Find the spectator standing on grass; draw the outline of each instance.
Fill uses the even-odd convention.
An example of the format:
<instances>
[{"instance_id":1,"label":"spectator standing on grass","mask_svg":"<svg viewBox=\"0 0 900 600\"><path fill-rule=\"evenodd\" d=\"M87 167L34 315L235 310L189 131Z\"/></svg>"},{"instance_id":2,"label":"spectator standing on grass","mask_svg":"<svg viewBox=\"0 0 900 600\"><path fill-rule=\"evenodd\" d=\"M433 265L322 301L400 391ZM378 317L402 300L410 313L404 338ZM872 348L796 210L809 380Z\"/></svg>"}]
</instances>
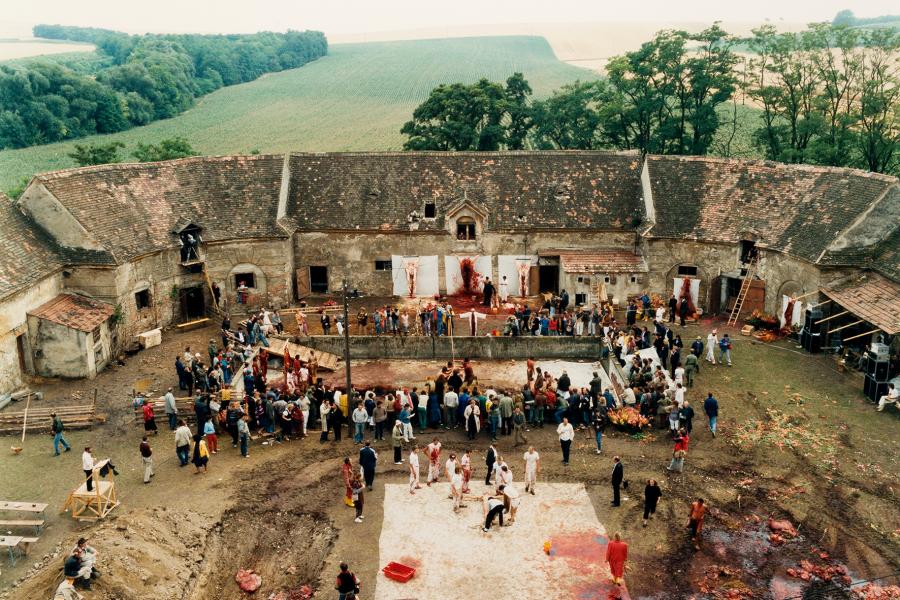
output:
<instances>
[{"instance_id":1,"label":"spectator standing on grass","mask_svg":"<svg viewBox=\"0 0 900 600\"><path fill-rule=\"evenodd\" d=\"M692 421L695 415L695 411L688 400L684 400L683 404L679 412L679 420L682 426L689 435L692 431Z\"/></svg>"},{"instance_id":2,"label":"spectator standing on grass","mask_svg":"<svg viewBox=\"0 0 900 600\"><path fill-rule=\"evenodd\" d=\"M680 429L677 433L674 439L673 456L667 469L668 471L681 473L683 470L684 461L688 449L689 441L689 434L684 429Z\"/></svg>"},{"instance_id":3,"label":"spectator standing on grass","mask_svg":"<svg viewBox=\"0 0 900 600\"><path fill-rule=\"evenodd\" d=\"M719 355L719 362L723 364L727 363L728 367L732 366L731 352L732 346L731 340L726 332L718 344L720 352Z\"/></svg>"},{"instance_id":4,"label":"spectator standing on grass","mask_svg":"<svg viewBox=\"0 0 900 600\"><path fill-rule=\"evenodd\" d=\"M518 446L520 442L524 444L528 441L525 435L526 427L526 419L520 407L517 405L514 409L512 418L514 434L514 445Z\"/></svg>"},{"instance_id":5,"label":"spectator standing on grass","mask_svg":"<svg viewBox=\"0 0 900 600\"><path fill-rule=\"evenodd\" d=\"M717 433L717 420L719 407L718 402L714 397L711 391L704 402L704 409L709 421L709 428L713 436L716 437Z\"/></svg>"},{"instance_id":6,"label":"spectator standing on grass","mask_svg":"<svg viewBox=\"0 0 900 600\"><path fill-rule=\"evenodd\" d=\"M204 425L203 432L206 441L207 449L213 454L217 454L217 436L214 424L214 418L210 417Z\"/></svg>"},{"instance_id":7,"label":"spectator standing on grass","mask_svg":"<svg viewBox=\"0 0 900 600\"><path fill-rule=\"evenodd\" d=\"M65 453L71 450L70 446L63 436L64 426L62 419L53 411L51 414L51 429L54 436L53 440L54 456L60 456L59 447L60 442L63 445Z\"/></svg>"},{"instance_id":8,"label":"spectator standing on grass","mask_svg":"<svg viewBox=\"0 0 900 600\"><path fill-rule=\"evenodd\" d=\"M568 467L569 461L569 457L572 441L574 437L574 427L569 423L568 419L564 417L557 428L557 432L561 447L563 457L562 464Z\"/></svg>"},{"instance_id":9,"label":"spectator standing on grass","mask_svg":"<svg viewBox=\"0 0 900 600\"><path fill-rule=\"evenodd\" d=\"M354 506L352 496L353 496L353 492L351 484L353 477L353 467L349 457L345 457L341 469L341 474L345 489L345 495L344 502L347 506L352 507Z\"/></svg>"},{"instance_id":10,"label":"spectator standing on grass","mask_svg":"<svg viewBox=\"0 0 900 600\"><path fill-rule=\"evenodd\" d=\"M143 470L143 483L150 483L152 477L154 476L154 472L152 456L152 449L150 445L148 436L144 435L140 444L139 448Z\"/></svg>"},{"instance_id":11,"label":"spectator standing on grass","mask_svg":"<svg viewBox=\"0 0 900 600\"><path fill-rule=\"evenodd\" d=\"M178 426L174 433L176 451L180 464L182 467L187 465L189 461L189 454L192 436L191 432L183 419L178 421Z\"/></svg>"},{"instance_id":12,"label":"spectator standing on grass","mask_svg":"<svg viewBox=\"0 0 900 600\"><path fill-rule=\"evenodd\" d=\"M144 423L144 427L145 431L154 435L158 433L157 423L156 425L154 411L152 403L147 399L143 399L142 412Z\"/></svg>"},{"instance_id":13,"label":"spectator standing on grass","mask_svg":"<svg viewBox=\"0 0 900 600\"><path fill-rule=\"evenodd\" d=\"M712 364L716 365L715 352L719 344L717 333L717 329L713 329L708 335L706 345L707 351L706 356L706 360Z\"/></svg>"},{"instance_id":14,"label":"spectator standing on grass","mask_svg":"<svg viewBox=\"0 0 900 600\"><path fill-rule=\"evenodd\" d=\"M594 412L593 420L592 424L595 431L595 437L597 449L596 450L596 454L601 454L602 448L602 438L608 419L606 407L600 404Z\"/></svg>"},{"instance_id":15,"label":"spectator standing on grass","mask_svg":"<svg viewBox=\"0 0 900 600\"><path fill-rule=\"evenodd\" d=\"M645 487L644 498L643 527L646 527L650 518L655 514L658 502L661 497L661 491L656 480L649 478Z\"/></svg>"}]
</instances>

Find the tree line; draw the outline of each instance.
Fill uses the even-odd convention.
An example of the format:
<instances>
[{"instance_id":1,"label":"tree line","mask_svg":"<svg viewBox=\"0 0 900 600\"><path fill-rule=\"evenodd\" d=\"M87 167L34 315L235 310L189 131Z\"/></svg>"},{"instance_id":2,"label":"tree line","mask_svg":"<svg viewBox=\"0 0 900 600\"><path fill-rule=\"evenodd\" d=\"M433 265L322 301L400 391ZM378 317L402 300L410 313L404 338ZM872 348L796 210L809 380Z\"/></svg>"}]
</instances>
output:
<instances>
[{"instance_id":1,"label":"tree line","mask_svg":"<svg viewBox=\"0 0 900 600\"><path fill-rule=\"evenodd\" d=\"M895 175L899 170L897 146L900 141L900 75L898 57L900 34L891 27L867 30L832 24L814 24L801 33L780 33L768 24L754 30L751 38L736 39L716 24L696 34L677 30L662 31L638 49L610 59L604 79L576 82L562 87L543 100L532 100L532 90L520 72L502 84L483 79L473 84L456 83L436 87L400 131L408 136L406 150L594 149L635 150L643 154L729 154L728 147L714 147L715 134L725 127L725 132L737 130L738 101L758 109L759 121L752 126L754 146L768 159L787 162L857 167Z\"/></svg>"},{"instance_id":2,"label":"tree line","mask_svg":"<svg viewBox=\"0 0 900 600\"><path fill-rule=\"evenodd\" d=\"M327 54L327 40L321 32L312 31L239 35L132 35L101 29L38 24L33 30L36 37L92 42L111 62L92 76L74 71L59 64L39 62L18 68L0 64L0 149L25 147L95 134L112 133L177 115L192 106L196 98L222 87L253 80L265 73L298 67Z\"/></svg>"}]
</instances>

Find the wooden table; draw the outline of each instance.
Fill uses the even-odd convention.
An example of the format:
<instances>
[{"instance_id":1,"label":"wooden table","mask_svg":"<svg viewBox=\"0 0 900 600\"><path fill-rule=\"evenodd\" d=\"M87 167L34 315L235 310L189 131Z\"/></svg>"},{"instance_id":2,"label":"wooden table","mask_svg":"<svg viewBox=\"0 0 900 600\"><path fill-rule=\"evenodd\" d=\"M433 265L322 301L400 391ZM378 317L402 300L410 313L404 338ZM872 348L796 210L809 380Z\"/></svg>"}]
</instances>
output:
<instances>
[{"instance_id":1,"label":"wooden table","mask_svg":"<svg viewBox=\"0 0 900 600\"><path fill-rule=\"evenodd\" d=\"M15 557L14 550L21 542L23 538L20 536L0 536L0 547L6 547L8 551L8 557L11 565L15 565L16 562Z\"/></svg>"},{"instance_id":2,"label":"wooden table","mask_svg":"<svg viewBox=\"0 0 900 600\"><path fill-rule=\"evenodd\" d=\"M43 513L48 504L44 503L16 502L12 501L0 501L0 511L15 511L35 513Z\"/></svg>"}]
</instances>

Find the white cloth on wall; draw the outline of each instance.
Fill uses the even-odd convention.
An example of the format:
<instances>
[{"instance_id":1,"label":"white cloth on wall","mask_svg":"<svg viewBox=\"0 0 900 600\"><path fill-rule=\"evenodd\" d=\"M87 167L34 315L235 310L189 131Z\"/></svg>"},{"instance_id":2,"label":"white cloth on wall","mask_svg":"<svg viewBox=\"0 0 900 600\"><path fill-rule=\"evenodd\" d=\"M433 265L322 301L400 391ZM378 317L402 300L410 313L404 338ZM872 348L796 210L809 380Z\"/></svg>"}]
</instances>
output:
<instances>
[{"instance_id":1,"label":"white cloth on wall","mask_svg":"<svg viewBox=\"0 0 900 600\"><path fill-rule=\"evenodd\" d=\"M790 325L801 325L803 318L803 313L802 309L803 301L796 301L793 308L792 319ZM779 320L781 327L786 327L784 316L791 296L783 295L782 298L781 308L779 312Z\"/></svg>"},{"instance_id":2,"label":"white cloth on wall","mask_svg":"<svg viewBox=\"0 0 900 600\"><path fill-rule=\"evenodd\" d=\"M393 295L407 298L409 294L406 267L409 262L418 262L415 291L415 296L434 296L439 294L439 279L438 256L410 256L392 255L392 273Z\"/></svg>"},{"instance_id":3,"label":"white cloth on wall","mask_svg":"<svg viewBox=\"0 0 900 600\"><path fill-rule=\"evenodd\" d=\"M691 278L690 291L692 301L695 307L699 306L699 296L700 278ZM673 293L680 299L680 295L684 282L685 277L674 277L674 284Z\"/></svg>"},{"instance_id":4,"label":"white cloth on wall","mask_svg":"<svg viewBox=\"0 0 900 600\"><path fill-rule=\"evenodd\" d=\"M463 288L463 281L461 267L462 261L467 258L472 261L475 270L480 276L473 292L480 292L483 288L484 280L490 278L494 284L496 292L497 282L493 279L492 262L492 256L447 255L444 257L445 263L445 277L446 289L448 296L462 292Z\"/></svg>"},{"instance_id":5,"label":"white cloth on wall","mask_svg":"<svg viewBox=\"0 0 900 600\"><path fill-rule=\"evenodd\" d=\"M514 297L522 295L519 282L519 277L518 264L528 260L532 266L537 265L538 256L518 255L498 255L498 280L502 281L502 277L505 275L507 279L509 295Z\"/></svg>"}]
</instances>

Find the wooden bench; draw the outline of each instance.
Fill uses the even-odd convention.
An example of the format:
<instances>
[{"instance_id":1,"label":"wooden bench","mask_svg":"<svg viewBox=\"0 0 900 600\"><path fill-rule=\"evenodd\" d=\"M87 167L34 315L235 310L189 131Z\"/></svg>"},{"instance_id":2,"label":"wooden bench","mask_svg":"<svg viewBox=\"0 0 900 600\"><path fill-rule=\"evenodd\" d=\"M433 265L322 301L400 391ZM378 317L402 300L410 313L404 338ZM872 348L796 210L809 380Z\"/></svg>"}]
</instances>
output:
<instances>
[{"instance_id":1,"label":"wooden bench","mask_svg":"<svg viewBox=\"0 0 900 600\"><path fill-rule=\"evenodd\" d=\"M35 535L39 535L40 531L44 524L44 520L0 520L0 528L11 527L35 527Z\"/></svg>"},{"instance_id":2,"label":"wooden bench","mask_svg":"<svg viewBox=\"0 0 900 600\"><path fill-rule=\"evenodd\" d=\"M8 552L8 560L11 565L15 565L16 562L14 550L21 542L24 538L20 536L0 536L0 548L6 547Z\"/></svg>"},{"instance_id":3,"label":"wooden bench","mask_svg":"<svg viewBox=\"0 0 900 600\"><path fill-rule=\"evenodd\" d=\"M0 511L15 511L35 513L43 513L48 504L44 503L18 502L12 501L0 501Z\"/></svg>"}]
</instances>

